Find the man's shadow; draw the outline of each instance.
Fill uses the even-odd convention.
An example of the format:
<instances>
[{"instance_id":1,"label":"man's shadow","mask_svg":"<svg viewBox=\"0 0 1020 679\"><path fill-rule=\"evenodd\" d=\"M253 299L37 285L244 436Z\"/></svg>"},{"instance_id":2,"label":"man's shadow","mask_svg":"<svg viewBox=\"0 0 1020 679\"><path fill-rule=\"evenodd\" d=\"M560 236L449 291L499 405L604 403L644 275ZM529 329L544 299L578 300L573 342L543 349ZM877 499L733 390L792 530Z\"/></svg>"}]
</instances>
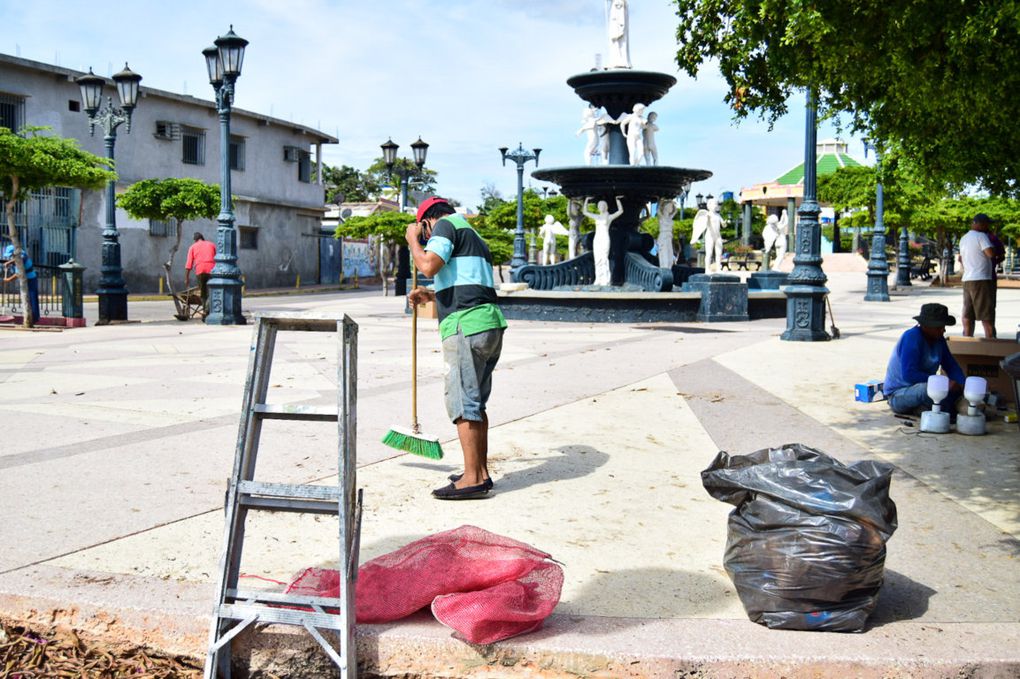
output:
<instances>
[{"instance_id":1,"label":"man's shadow","mask_svg":"<svg viewBox=\"0 0 1020 679\"><path fill-rule=\"evenodd\" d=\"M504 492L520 490L537 484L575 479L589 475L609 461L609 455L593 447L580 444L570 444L551 449L550 454L537 458L531 458L527 461L538 461L533 466L493 475L497 491ZM460 469L460 465L440 465L406 461L402 465L454 472Z\"/></svg>"}]
</instances>

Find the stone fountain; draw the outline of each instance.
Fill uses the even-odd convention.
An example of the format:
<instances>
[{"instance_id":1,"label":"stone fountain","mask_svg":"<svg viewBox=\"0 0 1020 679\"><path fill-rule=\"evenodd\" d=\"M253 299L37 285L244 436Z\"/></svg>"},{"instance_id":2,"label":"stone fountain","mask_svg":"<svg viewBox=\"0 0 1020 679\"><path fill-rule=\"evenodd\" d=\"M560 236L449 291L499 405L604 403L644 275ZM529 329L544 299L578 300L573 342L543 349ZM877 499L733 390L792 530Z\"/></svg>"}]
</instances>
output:
<instances>
[{"instance_id":1,"label":"stone fountain","mask_svg":"<svg viewBox=\"0 0 1020 679\"><path fill-rule=\"evenodd\" d=\"M748 316L747 287L735 276L699 276L701 285L674 291L674 278L680 267L664 268L651 253L656 239L639 230L643 210L651 204L669 201L688 191L693 183L713 176L706 170L657 165L657 153L634 153L620 122L632 113L643 127L646 119L639 117L652 103L661 99L677 81L672 75L630 68L625 1L614 0L609 14L609 68L571 76L566 83L590 106L584 117L590 131L597 116L606 134L602 163L544 169L531 172L535 179L557 183L563 196L578 203L587 199L594 205L604 200L613 212L619 198L622 211L608 226L610 285L592 285L596 280L596 257L592 251L593 234L585 235L586 253L552 265L524 265L511 272L515 282L527 284L528 290L501 293L501 305L508 318L582 321L746 320L750 317L774 317L781 314L785 300L773 300ZM743 307L712 312L710 307L728 296L719 294L723 284L742 287ZM590 135L586 156L596 147ZM596 116L599 109L605 109L605 115Z\"/></svg>"}]
</instances>

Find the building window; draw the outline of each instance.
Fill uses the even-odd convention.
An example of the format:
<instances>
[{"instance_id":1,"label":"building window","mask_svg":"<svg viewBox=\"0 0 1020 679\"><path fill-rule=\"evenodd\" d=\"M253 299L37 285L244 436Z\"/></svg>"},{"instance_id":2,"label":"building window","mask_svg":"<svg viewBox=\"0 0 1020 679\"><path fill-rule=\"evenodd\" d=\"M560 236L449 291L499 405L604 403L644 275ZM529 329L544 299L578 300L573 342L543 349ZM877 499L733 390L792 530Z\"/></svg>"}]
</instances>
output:
<instances>
[{"instance_id":1,"label":"building window","mask_svg":"<svg viewBox=\"0 0 1020 679\"><path fill-rule=\"evenodd\" d=\"M205 161L205 134L204 130L195 128L183 127L181 133L183 148L183 155L182 160L185 164L204 165Z\"/></svg>"},{"instance_id":2,"label":"building window","mask_svg":"<svg viewBox=\"0 0 1020 679\"><path fill-rule=\"evenodd\" d=\"M252 227L238 226L239 240L239 248L253 250L258 249L258 229Z\"/></svg>"},{"instance_id":3,"label":"building window","mask_svg":"<svg viewBox=\"0 0 1020 679\"><path fill-rule=\"evenodd\" d=\"M310 183L311 179L311 166L310 153L306 151L299 151L298 168L298 181L305 183Z\"/></svg>"},{"instance_id":4,"label":"building window","mask_svg":"<svg viewBox=\"0 0 1020 679\"><path fill-rule=\"evenodd\" d=\"M284 161L289 162L298 162L301 150L297 147L291 146L283 146L283 155Z\"/></svg>"},{"instance_id":5,"label":"building window","mask_svg":"<svg viewBox=\"0 0 1020 679\"><path fill-rule=\"evenodd\" d=\"M154 136L158 139L171 141L179 136L179 127L173 123L168 121L156 121Z\"/></svg>"},{"instance_id":6,"label":"building window","mask_svg":"<svg viewBox=\"0 0 1020 679\"><path fill-rule=\"evenodd\" d=\"M5 127L17 133L25 124L24 97L2 93L0 93L0 127Z\"/></svg>"},{"instance_id":7,"label":"building window","mask_svg":"<svg viewBox=\"0 0 1020 679\"><path fill-rule=\"evenodd\" d=\"M72 112L80 112L80 102L76 100L68 100L68 110Z\"/></svg>"},{"instance_id":8,"label":"building window","mask_svg":"<svg viewBox=\"0 0 1020 679\"><path fill-rule=\"evenodd\" d=\"M178 230L178 224L176 219L172 218L168 220L163 220L149 219L149 232L150 236L159 237L176 237Z\"/></svg>"},{"instance_id":9,"label":"building window","mask_svg":"<svg viewBox=\"0 0 1020 679\"><path fill-rule=\"evenodd\" d=\"M241 171L245 171L245 138L239 136L231 135L229 145L229 165L231 170Z\"/></svg>"}]
</instances>

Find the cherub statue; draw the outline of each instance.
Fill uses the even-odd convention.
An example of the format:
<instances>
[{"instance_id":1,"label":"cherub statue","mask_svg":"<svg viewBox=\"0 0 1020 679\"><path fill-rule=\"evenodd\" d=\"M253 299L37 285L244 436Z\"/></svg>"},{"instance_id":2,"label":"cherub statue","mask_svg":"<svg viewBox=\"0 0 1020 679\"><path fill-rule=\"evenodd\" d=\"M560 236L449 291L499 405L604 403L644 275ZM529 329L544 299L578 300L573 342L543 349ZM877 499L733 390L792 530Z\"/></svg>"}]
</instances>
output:
<instances>
[{"instance_id":1,"label":"cherub statue","mask_svg":"<svg viewBox=\"0 0 1020 679\"><path fill-rule=\"evenodd\" d=\"M577 247L580 237L580 226L583 216L580 202L576 199L572 198L568 200L567 211L569 223L568 244L568 258L573 260L577 255Z\"/></svg>"},{"instance_id":2,"label":"cherub statue","mask_svg":"<svg viewBox=\"0 0 1020 679\"><path fill-rule=\"evenodd\" d=\"M607 64L607 68L631 68L628 39L628 5L627 0L610 0L610 5L608 13L608 34L610 43Z\"/></svg>"},{"instance_id":3,"label":"cherub statue","mask_svg":"<svg viewBox=\"0 0 1020 679\"><path fill-rule=\"evenodd\" d=\"M543 240L543 247L540 260L540 265L547 265L555 263L556 243L556 235L568 235L568 230L551 215L545 215L544 224L540 227L539 234Z\"/></svg>"},{"instance_id":4,"label":"cherub statue","mask_svg":"<svg viewBox=\"0 0 1020 679\"><path fill-rule=\"evenodd\" d=\"M671 268L675 261L673 245L673 221L678 208L672 199L659 199L657 213L659 224L659 233L657 241L657 254L660 268Z\"/></svg>"},{"instance_id":5,"label":"cherub statue","mask_svg":"<svg viewBox=\"0 0 1020 679\"><path fill-rule=\"evenodd\" d=\"M723 247L723 241L721 237L721 232L726 223L719 213L718 201L714 197L707 200L707 207L699 210L694 218L691 242L697 242L704 234L705 242L705 271L713 270L718 271L721 263Z\"/></svg>"},{"instance_id":6,"label":"cherub statue","mask_svg":"<svg viewBox=\"0 0 1020 679\"><path fill-rule=\"evenodd\" d=\"M582 124L575 136L579 136L583 133L586 133L586 143L584 151L584 159L585 165L591 165L595 163L595 159L599 154L599 146L598 141L599 131L596 119L596 110L590 106L584 109L582 116Z\"/></svg>"},{"instance_id":7,"label":"cherub statue","mask_svg":"<svg viewBox=\"0 0 1020 679\"><path fill-rule=\"evenodd\" d=\"M595 264L595 275L594 286L607 286L611 284L611 272L609 263L610 241L609 229L612 222L622 214L623 210L621 200L622 196L616 196L617 211L613 213L608 213L608 203L602 199L597 204L598 213L593 213L588 210L590 199L586 198L583 205L583 215L595 221L595 233L593 239L592 247Z\"/></svg>"},{"instance_id":8,"label":"cherub statue","mask_svg":"<svg viewBox=\"0 0 1020 679\"><path fill-rule=\"evenodd\" d=\"M785 256L787 248L787 237L788 231L787 212L784 208L781 218L773 214L768 216L763 230L764 248L764 255L768 258L774 245L776 249L775 259L769 259L769 268L774 270L778 268Z\"/></svg>"},{"instance_id":9,"label":"cherub statue","mask_svg":"<svg viewBox=\"0 0 1020 679\"><path fill-rule=\"evenodd\" d=\"M649 112L644 126L643 133L644 157L646 165L658 165L658 157L655 139L655 133L660 129L655 122L657 118L657 113L653 112Z\"/></svg>"},{"instance_id":10,"label":"cherub statue","mask_svg":"<svg viewBox=\"0 0 1020 679\"><path fill-rule=\"evenodd\" d=\"M647 122L643 116L645 105L640 103L635 103L631 113L623 112L617 120L626 139L629 157L629 164L633 166L641 163L644 158L644 128Z\"/></svg>"}]
</instances>

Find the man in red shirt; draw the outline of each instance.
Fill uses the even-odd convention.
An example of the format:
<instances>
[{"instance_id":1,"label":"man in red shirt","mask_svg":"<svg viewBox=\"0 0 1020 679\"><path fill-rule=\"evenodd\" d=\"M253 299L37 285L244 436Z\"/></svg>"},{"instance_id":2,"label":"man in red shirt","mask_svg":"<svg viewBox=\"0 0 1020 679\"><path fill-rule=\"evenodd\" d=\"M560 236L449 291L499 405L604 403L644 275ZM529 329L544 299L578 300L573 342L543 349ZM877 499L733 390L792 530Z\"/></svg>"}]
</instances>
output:
<instances>
[{"instance_id":1,"label":"man in red shirt","mask_svg":"<svg viewBox=\"0 0 1020 679\"><path fill-rule=\"evenodd\" d=\"M198 280L203 308L203 317L208 314L208 292L207 283L211 276L211 272L215 264L216 246L211 242L205 240L202 233L196 232L193 238L194 242L188 251L185 269L185 290L189 287L190 273L194 269Z\"/></svg>"}]
</instances>

